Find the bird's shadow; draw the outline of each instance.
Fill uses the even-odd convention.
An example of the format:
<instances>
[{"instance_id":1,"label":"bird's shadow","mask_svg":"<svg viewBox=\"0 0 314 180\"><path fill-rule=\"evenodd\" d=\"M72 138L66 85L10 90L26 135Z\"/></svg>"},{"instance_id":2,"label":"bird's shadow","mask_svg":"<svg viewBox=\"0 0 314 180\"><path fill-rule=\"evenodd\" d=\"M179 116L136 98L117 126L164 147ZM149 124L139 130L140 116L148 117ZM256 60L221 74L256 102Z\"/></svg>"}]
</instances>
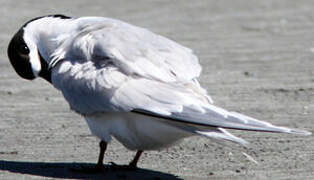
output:
<instances>
[{"instance_id":1,"label":"bird's shadow","mask_svg":"<svg viewBox=\"0 0 314 180\"><path fill-rule=\"evenodd\" d=\"M106 164L106 171L99 173L81 173L70 170L74 168L85 167L90 167L96 164L84 163L65 163L34 162L30 162L10 161L0 160L0 170L4 171L8 171L14 173L32 175L51 178L66 179L126 179L181 179L174 175L147 169L138 168L137 170L133 171L125 171L111 170L110 166Z\"/></svg>"}]
</instances>

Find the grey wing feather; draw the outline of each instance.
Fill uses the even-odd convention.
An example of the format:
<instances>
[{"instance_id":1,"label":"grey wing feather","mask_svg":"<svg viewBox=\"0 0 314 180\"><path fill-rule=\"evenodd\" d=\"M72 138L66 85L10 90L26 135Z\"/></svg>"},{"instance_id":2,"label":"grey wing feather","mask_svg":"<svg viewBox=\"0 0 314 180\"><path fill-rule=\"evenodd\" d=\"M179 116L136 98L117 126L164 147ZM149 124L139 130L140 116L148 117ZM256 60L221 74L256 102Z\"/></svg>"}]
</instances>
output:
<instances>
[{"instance_id":1,"label":"grey wing feather","mask_svg":"<svg viewBox=\"0 0 314 180\"><path fill-rule=\"evenodd\" d=\"M171 83L182 82L189 82L195 85L195 90L202 93L208 102L212 102L211 98L207 95L205 90L201 88L196 79L200 75L201 67L197 58L191 50L161 36L155 34L145 29L134 26L117 20L106 18L77 18L77 31L72 33L72 37L62 36L56 39L60 45L51 56L50 66L53 67L60 61L64 62L53 68L52 81L56 88L62 91L65 97L73 110L83 113L89 113L103 111L121 110L126 107L128 111L133 108L131 105L126 105L110 104L111 99L116 99L112 96L120 86L125 86L129 80L140 78ZM157 109L160 104L156 103L150 107ZM127 99L131 95L131 91L123 98Z\"/></svg>"},{"instance_id":2,"label":"grey wing feather","mask_svg":"<svg viewBox=\"0 0 314 180\"><path fill-rule=\"evenodd\" d=\"M56 59L50 65L61 59L70 59L74 61L81 61L82 59L88 61L99 61L106 60L111 62L123 72L129 75L139 76L167 82L182 81L189 81L200 76L201 68L197 57L193 54L192 50L181 45L169 39L153 33L146 29L131 25L122 21L106 18L89 18L88 21L83 18L79 18L77 32L73 34L71 38L67 38L52 56L52 59Z\"/></svg>"}]
</instances>

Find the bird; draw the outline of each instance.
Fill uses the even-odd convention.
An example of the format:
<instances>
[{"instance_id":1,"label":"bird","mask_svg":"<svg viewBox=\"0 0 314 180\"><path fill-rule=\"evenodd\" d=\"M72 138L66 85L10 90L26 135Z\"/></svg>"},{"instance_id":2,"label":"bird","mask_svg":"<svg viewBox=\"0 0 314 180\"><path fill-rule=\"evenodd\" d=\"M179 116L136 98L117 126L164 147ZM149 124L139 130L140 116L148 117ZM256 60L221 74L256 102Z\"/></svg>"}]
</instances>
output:
<instances>
[{"instance_id":1,"label":"bird","mask_svg":"<svg viewBox=\"0 0 314 180\"><path fill-rule=\"evenodd\" d=\"M202 68L197 57L191 49L145 28L139 27L117 19L102 17L72 17L60 14L54 14L37 17L26 22L14 35L9 43L7 52L9 60L17 74L24 79L32 80L40 76L61 91L71 110L79 114L85 119L92 134L100 139L100 148L98 160L95 169L103 169L104 155L108 144L113 137L129 150L136 151L136 155L126 167L130 169L136 169L140 157L143 151L163 149L179 143L185 138L196 136L205 137L215 141L226 140L244 145L248 142L226 131L229 129L307 135L311 135L308 131L279 126L244 115L233 111L229 111L215 105L212 99L198 81Z\"/></svg>"}]
</instances>

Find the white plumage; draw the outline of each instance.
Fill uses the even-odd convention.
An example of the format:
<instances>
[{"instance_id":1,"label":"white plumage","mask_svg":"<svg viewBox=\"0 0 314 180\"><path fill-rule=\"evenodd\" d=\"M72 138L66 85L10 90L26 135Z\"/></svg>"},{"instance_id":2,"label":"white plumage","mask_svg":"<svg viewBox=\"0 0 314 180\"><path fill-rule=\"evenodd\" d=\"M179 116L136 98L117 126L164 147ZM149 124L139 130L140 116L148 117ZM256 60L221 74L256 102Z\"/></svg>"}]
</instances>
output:
<instances>
[{"instance_id":1,"label":"white plumage","mask_svg":"<svg viewBox=\"0 0 314 180\"><path fill-rule=\"evenodd\" d=\"M94 17L73 18L65 19L57 17L49 16L29 22L24 29L24 39L28 39L27 45L36 45L38 51L51 71L51 81L54 86L61 91L72 109L84 116L92 133L104 141L109 142L112 135L126 147L133 150L151 150L167 147L185 137L199 135L211 138L229 140L244 144L245 141L230 134L223 128L258 131L309 134L309 132L282 127L275 126L238 113L228 111L213 105L211 99L197 81L201 71L201 67L196 57L191 50L173 41L142 28L134 26L118 20L108 18Z\"/></svg>"}]
</instances>

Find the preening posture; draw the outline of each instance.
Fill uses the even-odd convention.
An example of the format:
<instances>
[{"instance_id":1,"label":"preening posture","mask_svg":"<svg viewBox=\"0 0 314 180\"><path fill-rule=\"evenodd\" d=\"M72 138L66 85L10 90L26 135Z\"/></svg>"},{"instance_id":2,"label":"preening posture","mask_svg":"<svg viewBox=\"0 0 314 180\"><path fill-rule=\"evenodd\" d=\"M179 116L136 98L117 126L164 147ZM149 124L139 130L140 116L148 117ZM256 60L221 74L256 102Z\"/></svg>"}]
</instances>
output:
<instances>
[{"instance_id":1,"label":"preening posture","mask_svg":"<svg viewBox=\"0 0 314 180\"><path fill-rule=\"evenodd\" d=\"M21 77L31 80L41 76L62 92L72 110L84 116L92 133L100 139L100 153L97 168L102 169L104 153L112 136L122 143L126 148L137 151L135 158L128 167L134 169L141 154L145 150L155 150L164 148L174 144L183 138L195 135L203 136L211 139L232 141L242 144L246 144L244 140L229 133L225 129L232 129L269 132L291 133L309 135L310 133L305 131L276 126L235 112L230 112L214 105L206 90L201 87L197 79L200 75L201 69L198 59L191 50L173 41L142 28L114 19L99 17L89 17L73 18L62 15L49 15L30 20L15 34L8 47L8 56L15 70Z\"/></svg>"}]
</instances>

